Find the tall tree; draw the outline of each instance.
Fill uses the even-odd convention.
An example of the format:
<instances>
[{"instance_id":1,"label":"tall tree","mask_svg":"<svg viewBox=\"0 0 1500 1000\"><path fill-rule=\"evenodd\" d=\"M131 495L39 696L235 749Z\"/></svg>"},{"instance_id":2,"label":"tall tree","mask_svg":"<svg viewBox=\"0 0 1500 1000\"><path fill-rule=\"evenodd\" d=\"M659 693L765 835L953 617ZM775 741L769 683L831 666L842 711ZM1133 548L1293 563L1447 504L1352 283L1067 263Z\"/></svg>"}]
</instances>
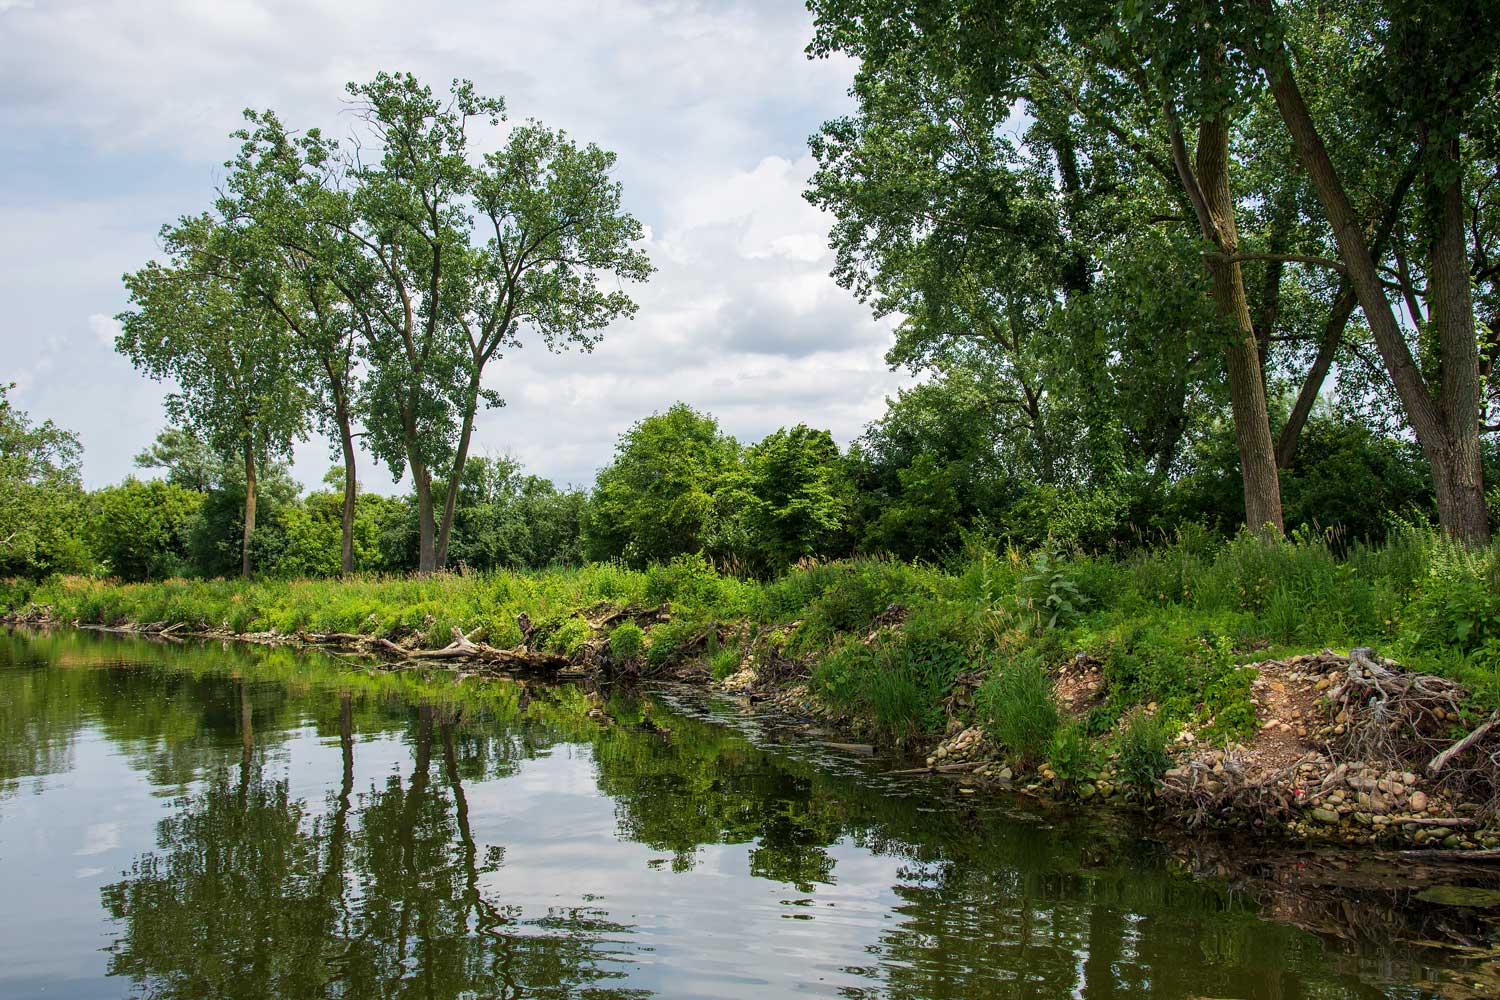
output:
<instances>
[{"instance_id":1,"label":"tall tree","mask_svg":"<svg viewBox=\"0 0 1500 1000\"><path fill-rule=\"evenodd\" d=\"M1123 156L1130 162L1105 189L1107 203L1169 193L1172 211L1145 213L1192 220L1201 241L1240 451L1248 521L1254 530L1282 530L1280 495L1260 361L1240 260L1230 143L1247 71L1222 45L1209 44L1187 28L1182 12L1143 8L1124 20L1106 3L1037 8L1024 2L973 6L938 0L814 0L818 29L810 52L846 51L862 60L854 91L868 120L896 90L897 100L915 102L925 120L921 132L877 127L864 132L867 141L850 155L859 168L875 174L904 161L891 151L904 143L940 140L923 167L900 182L919 211L908 227L922 237L953 227L964 233L991 232L1004 259L1023 262L1050 244L1064 259L1056 278L1044 277L1038 288L1076 293L1084 289L1094 266L1077 212L1085 201L1078 174ZM1011 151L1012 114L1018 105L1038 121L1057 166L1053 189L1062 193L1062 235L1084 237L1070 246L1014 209L1027 203L1015 184L1028 166ZM996 322L1016 323L1013 303L991 311ZM824 187L834 201L857 198L861 191ZM1089 131L1107 138L1116 148L1079 141ZM1014 295L990 277L985 286L991 296ZM841 121L824 132L838 142L850 127Z\"/></svg>"},{"instance_id":2,"label":"tall tree","mask_svg":"<svg viewBox=\"0 0 1500 1000\"><path fill-rule=\"evenodd\" d=\"M480 403L500 405L500 395L484 386L485 368L506 350L520 347L523 329L539 334L549 349L592 348L609 322L634 313L634 303L622 289L605 290L603 279L645 280L652 269L644 253L634 247L644 231L621 207L621 186L608 177L615 156L532 122L512 129L496 151L476 159L470 149L470 127L476 120L498 127L504 102L479 96L469 81L456 81L446 102L410 75L381 74L368 84L349 86L361 119L379 142L378 160L350 162L353 216L348 227L371 281L355 300L370 369L366 408L369 445L395 471L410 469L419 507L419 572L444 567L456 501ZM433 470L439 470L445 486L440 516L435 511Z\"/></svg>"},{"instance_id":3,"label":"tall tree","mask_svg":"<svg viewBox=\"0 0 1500 1000\"><path fill-rule=\"evenodd\" d=\"M1360 93L1384 121L1382 151L1387 159L1412 159L1417 165L1417 205L1411 228L1426 258L1425 287L1419 295L1409 263L1397 258L1393 283L1360 223L1350 185L1351 168L1335 160L1326 132L1339 126L1318 121L1305 95L1295 42L1315 27L1321 11L1307 4L1251 0L1243 47L1265 72L1278 108L1318 198L1380 358L1432 470L1441 524L1452 537L1478 545L1489 540L1480 446L1482 394L1479 332L1476 326L1472 259L1481 242L1477 206L1465 193L1472 158L1466 151L1493 116L1500 51L1500 27L1489 5L1478 0L1436 3L1429 0L1393 0L1342 5L1357 11L1352 49L1337 71L1316 75L1317 86ZM1413 321L1403 324L1391 291Z\"/></svg>"},{"instance_id":4,"label":"tall tree","mask_svg":"<svg viewBox=\"0 0 1500 1000\"><path fill-rule=\"evenodd\" d=\"M355 569L354 526L358 489L354 420L359 389L356 350L359 343L360 315L350 302L359 302L369 283L357 265L357 249L346 234L350 209L348 195L338 188L343 169L336 144L314 129L301 136L290 135L273 112L245 112L250 127L235 133L243 141L239 154L226 165L231 171L216 203L228 239L221 241L225 272L238 277L247 292L286 327L312 381L312 414L335 444L343 467L343 499L341 523L341 570L347 576Z\"/></svg>"},{"instance_id":5,"label":"tall tree","mask_svg":"<svg viewBox=\"0 0 1500 1000\"><path fill-rule=\"evenodd\" d=\"M241 575L251 576L251 541L255 527L257 466L265 459L285 454L306 426L307 396L294 353L283 324L260 303L244 296L241 283L224 275L215 252L216 226L208 216L186 217L160 233L168 262L153 262L124 278L133 308L117 316L122 326L115 348L151 377L176 383L165 402L172 421L195 430L224 456L237 456L244 466L246 486L241 549Z\"/></svg>"}]
</instances>

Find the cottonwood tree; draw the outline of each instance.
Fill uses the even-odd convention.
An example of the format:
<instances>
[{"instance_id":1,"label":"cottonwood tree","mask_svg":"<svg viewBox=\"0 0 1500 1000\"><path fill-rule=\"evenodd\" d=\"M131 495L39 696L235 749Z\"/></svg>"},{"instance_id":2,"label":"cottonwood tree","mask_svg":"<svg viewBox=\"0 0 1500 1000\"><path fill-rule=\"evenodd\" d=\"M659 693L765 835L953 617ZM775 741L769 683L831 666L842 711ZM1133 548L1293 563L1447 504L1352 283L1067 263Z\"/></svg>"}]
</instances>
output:
<instances>
[{"instance_id":1,"label":"cottonwood tree","mask_svg":"<svg viewBox=\"0 0 1500 1000\"><path fill-rule=\"evenodd\" d=\"M844 50L862 60L854 90L869 121L892 96L919 109L921 129L874 128L855 138L860 148L841 154L861 172L893 176L911 160L900 153L901 145L936 140L925 167L899 182L912 209L910 228L923 241L950 228L965 234L987 233L1012 275L989 266L983 290L993 298L992 324L1016 327L1016 277L1041 294L1082 293L1098 264L1088 238L1101 230L1086 215L1089 200L1082 179L1097 171L1108 176L1103 205L1131 196L1146 206L1167 199L1168 217L1187 218L1198 231L1235 423L1249 524L1257 531L1283 529L1279 485L1266 405L1265 384L1239 254L1235 196L1230 183L1230 139L1251 71L1222 44L1207 43L1175 17L1142 8L1136 16L1118 21L1112 4L1083 4L1049 9L1009 2L976 7L937 0L816 0L817 34L810 50L815 55ZM1006 135L1012 111L1019 104L1037 121L1035 144L1052 162L1021 158ZM859 189L827 181L815 188L830 207L859 200ZM1026 206L1047 202L1057 192L1054 232ZM824 136L848 146L849 126L837 122ZM1032 274L1051 255L1050 274ZM1107 351L1080 364L1100 367Z\"/></svg>"},{"instance_id":2,"label":"cottonwood tree","mask_svg":"<svg viewBox=\"0 0 1500 1000\"><path fill-rule=\"evenodd\" d=\"M307 425L307 394L297 357L284 325L262 303L246 296L240 282L224 274L215 244L222 235L209 216L186 217L161 231L166 263L154 261L123 278L133 307L117 316L122 326L115 348L153 378L172 381L176 387L165 399L169 418L203 436L220 454L237 457L243 463L246 487L241 548L241 576L251 575L251 542L255 526L258 463L286 454Z\"/></svg>"},{"instance_id":3,"label":"cottonwood tree","mask_svg":"<svg viewBox=\"0 0 1500 1000\"><path fill-rule=\"evenodd\" d=\"M483 385L487 366L534 332L549 349L592 348L609 322L634 314L635 304L623 290L606 288L606 279L643 281L652 269L644 253L633 246L643 236L640 224L621 208L621 186L610 179L614 155L531 121L509 131L495 151L478 158L471 150L471 130L477 126L499 127L504 102L479 96L468 81L455 82L449 99L441 99L412 76L381 73L370 83L348 87L359 117L377 143L375 158L356 155L348 167L351 218L341 225L358 249L364 283L351 282L369 373L364 403L369 446L395 472L410 470L419 513L419 572L438 570L446 563L455 506L479 406L501 404L499 394ZM443 497L438 514L433 493L435 470L441 474Z\"/></svg>"},{"instance_id":4,"label":"cottonwood tree","mask_svg":"<svg viewBox=\"0 0 1500 1000\"><path fill-rule=\"evenodd\" d=\"M1474 150L1492 153L1500 29L1490 5L1477 0L1357 2L1335 5L1353 27L1347 58L1333 71L1312 75L1314 85L1360 95L1385 123L1380 156L1416 164L1416 205L1410 228L1425 257L1425 285L1417 285L1409 262L1398 259L1391 275L1361 225L1355 204L1357 171L1333 156L1340 122L1318 119L1304 94L1303 78L1309 67L1299 60L1296 42L1322 11L1308 4L1249 0L1239 43L1265 74L1300 161L1312 183L1382 363L1432 470L1440 521L1451 537L1479 545L1489 538L1481 459L1481 361L1473 282L1486 276L1487 267L1475 268L1485 239L1472 191ZM1412 323L1404 325L1398 313L1404 307Z\"/></svg>"},{"instance_id":5,"label":"cottonwood tree","mask_svg":"<svg viewBox=\"0 0 1500 1000\"><path fill-rule=\"evenodd\" d=\"M285 327L311 381L311 413L336 446L343 469L341 525L341 571L348 576L355 568L354 525L358 493L355 418L360 385L357 358L363 315L354 305L366 303L371 281L350 235L351 207L347 192L341 190L342 167L337 144L315 129L292 136L273 113L245 112L250 127L235 133L243 143L215 205L222 222L220 267Z\"/></svg>"}]
</instances>

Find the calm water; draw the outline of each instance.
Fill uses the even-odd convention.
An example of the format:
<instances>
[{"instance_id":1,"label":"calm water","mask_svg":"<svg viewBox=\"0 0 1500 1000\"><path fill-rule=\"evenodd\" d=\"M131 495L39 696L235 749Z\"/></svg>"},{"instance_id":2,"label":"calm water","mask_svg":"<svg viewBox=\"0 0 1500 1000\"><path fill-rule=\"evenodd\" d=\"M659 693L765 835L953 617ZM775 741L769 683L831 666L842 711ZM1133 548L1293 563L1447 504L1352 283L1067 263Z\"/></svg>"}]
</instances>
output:
<instances>
[{"instance_id":1,"label":"calm water","mask_svg":"<svg viewBox=\"0 0 1500 1000\"><path fill-rule=\"evenodd\" d=\"M1482 951L1495 943L1467 911L1425 912L1399 894L1355 888L1300 894L1287 889L1289 861L1229 882L1187 874L1183 856L1119 830L1056 823L955 789L880 778L879 765L853 760L722 706L701 705L666 691L643 698L591 695L582 689L340 673L331 660L279 651L163 646L88 634L0 635L0 997L43 997L777 997L1016 998L1195 997L1234 998L1487 996L1488 965L1463 965L1400 939L1460 935Z\"/></svg>"}]
</instances>

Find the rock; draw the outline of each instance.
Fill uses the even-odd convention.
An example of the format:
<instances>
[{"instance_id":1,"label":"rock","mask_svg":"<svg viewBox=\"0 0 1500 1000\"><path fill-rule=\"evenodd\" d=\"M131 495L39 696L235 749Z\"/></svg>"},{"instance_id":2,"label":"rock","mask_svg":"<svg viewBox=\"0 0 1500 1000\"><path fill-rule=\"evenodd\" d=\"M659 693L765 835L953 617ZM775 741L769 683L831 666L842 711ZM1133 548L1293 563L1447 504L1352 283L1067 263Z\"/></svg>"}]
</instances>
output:
<instances>
[{"instance_id":1,"label":"rock","mask_svg":"<svg viewBox=\"0 0 1500 1000\"><path fill-rule=\"evenodd\" d=\"M1011 781L1014 775L1011 767L1006 766L999 771L997 775L998 778L1003 781Z\"/></svg>"},{"instance_id":2,"label":"rock","mask_svg":"<svg viewBox=\"0 0 1500 1000\"><path fill-rule=\"evenodd\" d=\"M1337 812L1322 807L1312 809L1311 814L1312 818L1320 823L1329 824L1337 824L1340 818Z\"/></svg>"},{"instance_id":3,"label":"rock","mask_svg":"<svg viewBox=\"0 0 1500 1000\"><path fill-rule=\"evenodd\" d=\"M1428 805L1428 797L1425 793L1418 791L1413 794L1409 800L1409 807L1413 812L1418 813L1425 811Z\"/></svg>"},{"instance_id":4,"label":"rock","mask_svg":"<svg viewBox=\"0 0 1500 1000\"><path fill-rule=\"evenodd\" d=\"M1463 846L1462 837L1457 834L1451 834L1444 838L1442 842L1444 847L1450 849L1458 849Z\"/></svg>"},{"instance_id":5,"label":"rock","mask_svg":"<svg viewBox=\"0 0 1500 1000\"><path fill-rule=\"evenodd\" d=\"M1096 787L1092 784L1086 782L1079 785L1077 789L1078 798L1082 800L1087 800L1093 797L1097 791Z\"/></svg>"}]
</instances>

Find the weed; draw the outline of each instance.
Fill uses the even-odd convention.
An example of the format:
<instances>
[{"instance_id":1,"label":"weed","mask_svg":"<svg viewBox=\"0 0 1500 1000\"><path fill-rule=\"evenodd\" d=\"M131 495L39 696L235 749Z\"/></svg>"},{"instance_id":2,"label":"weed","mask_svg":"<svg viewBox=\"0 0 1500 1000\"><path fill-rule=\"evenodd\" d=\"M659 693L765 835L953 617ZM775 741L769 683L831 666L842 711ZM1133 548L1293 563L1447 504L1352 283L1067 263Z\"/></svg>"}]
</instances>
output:
<instances>
[{"instance_id":1,"label":"weed","mask_svg":"<svg viewBox=\"0 0 1500 1000\"><path fill-rule=\"evenodd\" d=\"M624 663L633 661L641 655L645 644L645 633L636 623L627 621L619 625L611 632L608 640L611 657L617 662Z\"/></svg>"},{"instance_id":2,"label":"weed","mask_svg":"<svg viewBox=\"0 0 1500 1000\"><path fill-rule=\"evenodd\" d=\"M1068 785L1074 784L1088 777L1097 768L1097 760L1084 727L1074 720L1067 720L1056 726L1047 753L1047 762L1061 781Z\"/></svg>"},{"instance_id":3,"label":"weed","mask_svg":"<svg viewBox=\"0 0 1500 1000\"><path fill-rule=\"evenodd\" d=\"M1145 798L1154 795L1157 784L1170 765L1170 758L1167 752L1167 732L1160 719L1139 707L1128 713L1118 739L1118 770L1124 786L1135 796Z\"/></svg>"},{"instance_id":4,"label":"weed","mask_svg":"<svg viewBox=\"0 0 1500 1000\"><path fill-rule=\"evenodd\" d=\"M1053 699L1050 678L1039 662L1029 657L1007 663L991 674L977 691L976 704L990 735L1023 766L1032 766L1046 755L1059 724L1059 712Z\"/></svg>"}]
</instances>

